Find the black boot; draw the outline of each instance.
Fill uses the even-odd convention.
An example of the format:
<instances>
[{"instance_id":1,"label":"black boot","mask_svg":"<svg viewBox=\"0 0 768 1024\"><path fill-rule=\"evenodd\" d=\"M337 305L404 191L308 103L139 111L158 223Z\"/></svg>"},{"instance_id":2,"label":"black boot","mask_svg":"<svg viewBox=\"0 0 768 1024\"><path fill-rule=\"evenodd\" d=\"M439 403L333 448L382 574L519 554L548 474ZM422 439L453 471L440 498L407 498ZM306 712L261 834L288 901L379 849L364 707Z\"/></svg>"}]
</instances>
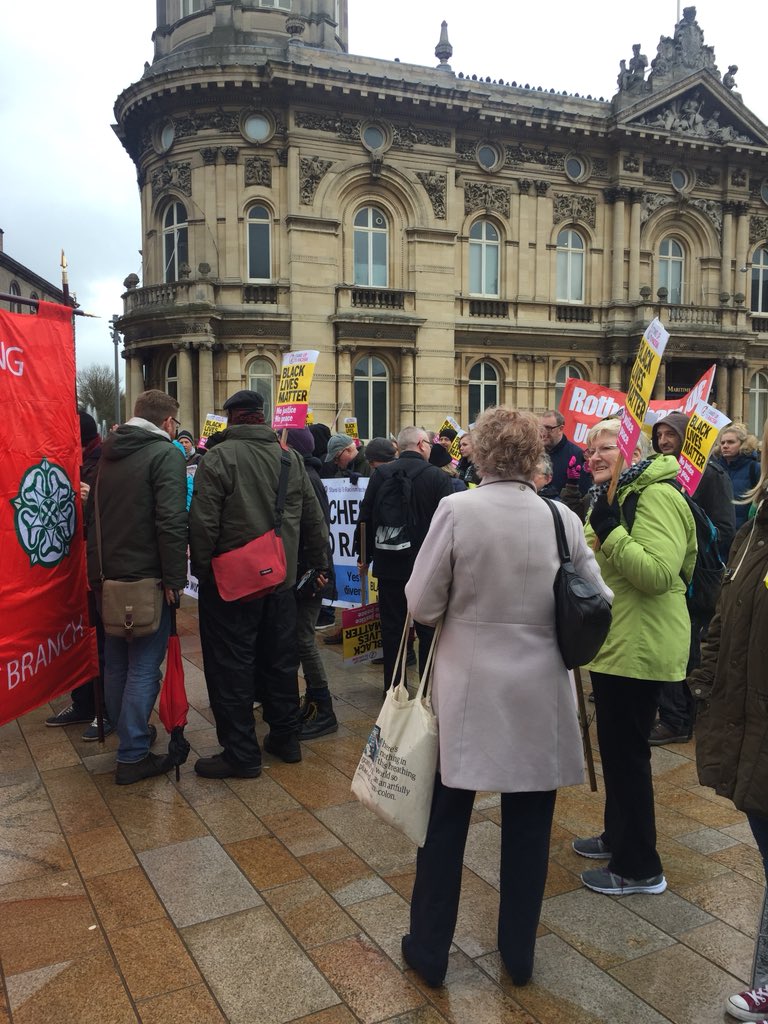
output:
<instances>
[{"instance_id":1,"label":"black boot","mask_svg":"<svg viewBox=\"0 0 768 1024\"><path fill-rule=\"evenodd\" d=\"M294 733L273 737L271 733L267 733L263 743L263 747L265 751L287 763L296 763L301 761L302 757L298 734Z\"/></svg>"},{"instance_id":2,"label":"black boot","mask_svg":"<svg viewBox=\"0 0 768 1024\"><path fill-rule=\"evenodd\" d=\"M158 755L150 752L142 759L136 762L117 762L115 776L116 785L130 785L142 780L163 774L170 770L173 766L166 755Z\"/></svg>"},{"instance_id":3,"label":"black boot","mask_svg":"<svg viewBox=\"0 0 768 1024\"><path fill-rule=\"evenodd\" d=\"M330 697L326 700L314 700L310 699L306 701L302 710L302 722L300 732L300 740L308 740L333 733L338 730L338 722L332 708L332 702Z\"/></svg>"}]
</instances>

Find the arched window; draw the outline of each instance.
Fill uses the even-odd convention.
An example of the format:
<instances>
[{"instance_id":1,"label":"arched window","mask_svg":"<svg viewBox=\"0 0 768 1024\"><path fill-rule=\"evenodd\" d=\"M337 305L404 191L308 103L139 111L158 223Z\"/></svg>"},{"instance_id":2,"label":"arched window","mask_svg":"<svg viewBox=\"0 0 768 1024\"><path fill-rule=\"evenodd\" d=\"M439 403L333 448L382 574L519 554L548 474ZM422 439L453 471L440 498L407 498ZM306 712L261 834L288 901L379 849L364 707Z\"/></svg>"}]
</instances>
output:
<instances>
[{"instance_id":1,"label":"arched window","mask_svg":"<svg viewBox=\"0 0 768 1024\"><path fill-rule=\"evenodd\" d=\"M354 217L354 284L358 286L388 287L388 223L385 214L377 207L363 207Z\"/></svg>"},{"instance_id":2,"label":"arched window","mask_svg":"<svg viewBox=\"0 0 768 1024\"><path fill-rule=\"evenodd\" d=\"M248 210L247 221L248 275L249 280L264 281L272 280L271 252L271 218L269 210L262 205L255 205Z\"/></svg>"},{"instance_id":3,"label":"arched window","mask_svg":"<svg viewBox=\"0 0 768 1024\"><path fill-rule=\"evenodd\" d=\"M666 238L661 241L659 252L659 286L667 289L668 293L667 300L668 304L681 304L683 300L684 266L685 261L683 247L675 238Z\"/></svg>"},{"instance_id":4,"label":"arched window","mask_svg":"<svg viewBox=\"0 0 768 1024\"><path fill-rule=\"evenodd\" d=\"M181 18L185 17L202 10L204 6L204 0L181 0Z\"/></svg>"},{"instance_id":5,"label":"arched window","mask_svg":"<svg viewBox=\"0 0 768 1024\"><path fill-rule=\"evenodd\" d=\"M485 362L479 362L472 367L469 373L469 403L468 408L469 422L473 423L481 412L487 408L499 405L499 384L498 373L492 364Z\"/></svg>"},{"instance_id":6,"label":"arched window","mask_svg":"<svg viewBox=\"0 0 768 1024\"><path fill-rule=\"evenodd\" d=\"M30 293L30 299L35 300L33 301L39 302L39 295L34 291ZM35 307L29 307L28 312L32 314L36 313L37 311Z\"/></svg>"},{"instance_id":7,"label":"arched window","mask_svg":"<svg viewBox=\"0 0 768 1024\"><path fill-rule=\"evenodd\" d=\"M478 220L471 226L469 237L469 260L470 294L492 297L499 296L499 232L491 222L486 220Z\"/></svg>"},{"instance_id":8,"label":"arched window","mask_svg":"<svg viewBox=\"0 0 768 1024\"><path fill-rule=\"evenodd\" d=\"M264 400L264 415L266 423L271 423L274 403L275 373L274 367L269 360L260 357L252 360L248 365L247 369L248 389L260 393Z\"/></svg>"},{"instance_id":9,"label":"arched window","mask_svg":"<svg viewBox=\"0 0 768 1024\"><path fill-rule=\"evenodd\" d=\"M758 437L762 437L762 433L768 416L768 372L756 372L752 378L749 390L749 430Z\"/></svg>"},{"instance_id":10,"label":"arched window","mask_svg":"<svg viewBox=\"0 0 768 1024\"><path fill-rule=\"evenodd\" d=\"M165 390L170 396L178 401L178 357L174 354L168 361L166 369Z\"/></svg>"},{"instance_id":11,"label":"arched window","mask_svg":"<svg viewBox=\"0 0 768 1024\"><path fill-rule=\"evenodd\" d=\"M578 367L572 364L565 364L559 368L556 374L556 381L554 409L558 408L561 400L566 382L570 378L584 379L584 375Z\"/></svg>"},{"instance_id":12,"label":"arched window","mask_svg":"<svg viewBox=\"0 0 768 1024\"><path fill-rule=\"evenodd\" d=\"M16 281L11 281L9 288L10 295L15 296L21 296L21 291L20 287ZM11 313L22 313L22 307L20 303L10 302L9 307Z\"/></svg>"},{"instance_id":13,"label":"arched window","mask_svg":"<svg viewBox=\"0 0 768 1024\"><path fill-rule=\"evenodd\" d=\"M366 356L357 361L354 367L354 414L358 421L358 431L361 438L368 439L375 437L387 437L389 432L389 375L386 364L376 356Z\"/></svg>"},{"instance_id":14,"label":"arched window","mask_svg":"<svg viewBox=\"0 0 768 1024\"><path fill-rule=\"evenodd\" d=\"M578 232L572 229L566 229L559 232L557 239L556 270L556 302L584 303L584 272L585 262L584 258L585 246L584 240Z\"/></svg>"},{"instance_id":15,"label":"arched window","mask_svg":"<svg viewBox=\"0 0 768 1024\"><path fill-rule=\"evenodd\" d=\"M164 282L173 282L179 280L181 266L188 263L188 230L186 209L182 203L174 202L169 205L164 214L163 223Z\"/></svg>"},{"instance_id":16,"label":"arched window","mask_svg":"<svg viewBox=\"0 0 768 1024\"><path fill-rule=\"evenodd\" d=\"M751 312L756 313L768 313L768 249L762 247L757 249L753 257L752 264L751 297Z\"/></svg>"}]
</instances>

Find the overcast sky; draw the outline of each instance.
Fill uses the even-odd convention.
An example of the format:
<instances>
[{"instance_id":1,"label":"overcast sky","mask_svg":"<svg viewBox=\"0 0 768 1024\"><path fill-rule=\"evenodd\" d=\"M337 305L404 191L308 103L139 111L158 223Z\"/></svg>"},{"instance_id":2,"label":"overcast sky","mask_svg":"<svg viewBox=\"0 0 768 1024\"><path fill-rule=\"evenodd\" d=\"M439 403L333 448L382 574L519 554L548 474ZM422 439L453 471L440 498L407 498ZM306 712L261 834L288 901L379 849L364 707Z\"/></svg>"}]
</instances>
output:
<instances>
[{"instance_id":1,"label":"overcast sky","mask_svg":"<svg viewBox=\"0 0 768 1024\"><path fill-rule=\"evenodd\" d=\"M60 249L66 249L71 285L82 307L102 320L78 319L78 364L112 363L113 351L109 328L110 315L121 312L122 281L130 272L140 272L140 216L134 167L111 129L115 96L142 75L144 61L152 61L156 0L74 0L38 0L33 4L6 3L2 12L3 58L0 62L1 216L5 252L54 283L60 282ZM619 60L631 57L631 45L638 41L651 62L660 35L672 35L679 8L675 0L646 0L641 4L611 0L549 0L549 4L517 4L502 0L387 0L386 9L370 0L349 0L350 52L432 66L442 19L447 20L454 53L451 64L456 72L609 98L615 91ZM731 62L739 65L737 84L747 106L764 121L768 121L768 97L764 83L765 9L763 0L745 0L733 7L722 0L708 0L697 5L698 21L723 73Z\"/></svg>"}]
</instances>

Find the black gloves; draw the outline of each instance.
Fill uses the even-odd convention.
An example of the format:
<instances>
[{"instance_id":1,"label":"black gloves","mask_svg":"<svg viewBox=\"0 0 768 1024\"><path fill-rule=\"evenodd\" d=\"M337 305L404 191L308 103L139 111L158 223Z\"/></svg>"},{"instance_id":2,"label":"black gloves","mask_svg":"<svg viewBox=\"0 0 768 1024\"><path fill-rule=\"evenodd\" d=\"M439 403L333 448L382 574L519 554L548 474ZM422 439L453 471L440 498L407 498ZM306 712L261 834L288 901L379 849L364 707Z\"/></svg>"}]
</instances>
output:
<instances>
[{"instance_id":1,"label":"black gloves","mask_svg":"<svg viewBox=\"0 0 768 1024\"><path fill-rule=\"evenodd\" d=\"M589 522L594 532L602 544L614 529L620 525L620 509L618 501L614 498L613 502L609 504L607 498L607 494L603 493L598 498L591 512Z\"/></svg>"}]
</instances>

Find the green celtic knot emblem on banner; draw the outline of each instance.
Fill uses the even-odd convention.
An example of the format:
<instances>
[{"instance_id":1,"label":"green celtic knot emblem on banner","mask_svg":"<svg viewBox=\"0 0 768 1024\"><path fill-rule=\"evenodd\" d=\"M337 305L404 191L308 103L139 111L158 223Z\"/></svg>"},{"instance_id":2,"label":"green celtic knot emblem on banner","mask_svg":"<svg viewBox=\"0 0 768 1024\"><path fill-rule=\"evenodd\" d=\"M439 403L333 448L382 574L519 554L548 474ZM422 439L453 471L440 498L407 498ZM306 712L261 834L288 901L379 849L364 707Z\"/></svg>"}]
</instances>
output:
<instances>
[{"instance_id":1,"label":"green celtic knot emblem on banner","mask_svg":"<svg viewBox=\"0 0 768 1024\"><path fill-rule=\"evenodd\" d=\"M21 480L18 496L10 501L15 510L15 527L19 543L30 559L30 564L53 568L69 553L71 542L75 534L77 519L74 492L66 472L59 466L44 458L40 463L27 469Z\"/></svg>"}]
</instances>

